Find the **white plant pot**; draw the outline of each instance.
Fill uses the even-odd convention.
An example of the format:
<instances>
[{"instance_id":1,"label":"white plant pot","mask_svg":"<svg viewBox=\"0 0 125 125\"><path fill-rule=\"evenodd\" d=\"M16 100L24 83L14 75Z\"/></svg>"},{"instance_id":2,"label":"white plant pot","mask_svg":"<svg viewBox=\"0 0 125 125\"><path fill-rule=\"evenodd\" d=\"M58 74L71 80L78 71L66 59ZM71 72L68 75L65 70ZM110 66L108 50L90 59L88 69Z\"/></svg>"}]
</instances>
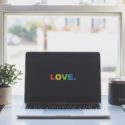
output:
<instances>
[{"instance_id":1,"label":"white plant pot","mask_svg":"<svg viewBox=\"0 0 125 125\"><path fill-rule=\"evenodd\" d=\"M11 102L11 87L0 87L0 105L4 105L12 103Z\"/></svg>"},{"instance_id":2,"label":"white plant pot","mask_svg":"<svg viewBox=\"0 0 125 125\"><path fill-rule=\"evenodd\" d=\"M0 0L0 4L6 4L8 0Z\"/></svg>"}]
</instances>

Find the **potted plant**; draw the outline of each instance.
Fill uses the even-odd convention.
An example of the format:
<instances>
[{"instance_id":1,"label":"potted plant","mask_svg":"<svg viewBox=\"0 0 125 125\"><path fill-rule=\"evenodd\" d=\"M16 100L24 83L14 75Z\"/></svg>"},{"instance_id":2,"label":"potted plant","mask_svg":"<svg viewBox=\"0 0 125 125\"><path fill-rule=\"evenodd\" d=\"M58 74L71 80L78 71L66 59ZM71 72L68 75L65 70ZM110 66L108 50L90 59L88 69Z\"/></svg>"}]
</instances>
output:
<instances>
[{"instance_id":1,"label":"potted plant","mask_svg":"<svg viewBox=\"0 0 125 125\"><path fill-rule=\"evenodd\" d=\"M16 69L15 65L7 64L2 64L4 65L0 65L0 105L5 105L10 103L11 101L11 85L13 85L17 83L16 80L21 80L19 76L22 75L22 72Z\"/></svg>"}]
</instances>

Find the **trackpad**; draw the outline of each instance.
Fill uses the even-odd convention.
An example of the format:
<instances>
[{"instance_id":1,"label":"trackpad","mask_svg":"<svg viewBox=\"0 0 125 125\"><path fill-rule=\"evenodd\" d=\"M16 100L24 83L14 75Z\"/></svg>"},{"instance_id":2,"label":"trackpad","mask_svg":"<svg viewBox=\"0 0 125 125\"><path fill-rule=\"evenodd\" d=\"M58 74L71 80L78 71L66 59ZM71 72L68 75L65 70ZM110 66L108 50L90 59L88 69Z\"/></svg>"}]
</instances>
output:
<instances>
[{"instance_id":1,"label":"trackpad","mask_svg":"<svg viewBox=\"0 0 125 125\"><path fill-rule=\"evenodd\" d=\"M43 114L50 116L78 116L82 114L83 116L83 110L80 110L76 109L78 110L70 109L65 109L67 110L63 109L52 109L48 110L50 109L45 109L44 111L43 109Z\"/></svg>"}]
</instances>

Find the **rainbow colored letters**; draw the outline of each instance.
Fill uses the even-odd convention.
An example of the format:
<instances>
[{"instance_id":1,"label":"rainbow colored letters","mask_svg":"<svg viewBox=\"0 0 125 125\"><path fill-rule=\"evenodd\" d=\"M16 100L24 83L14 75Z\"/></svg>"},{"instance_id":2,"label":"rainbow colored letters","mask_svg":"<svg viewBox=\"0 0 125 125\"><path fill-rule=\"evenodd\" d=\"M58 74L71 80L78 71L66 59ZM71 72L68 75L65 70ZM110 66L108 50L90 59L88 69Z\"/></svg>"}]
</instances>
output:
<instances>
[{"instance_id":1,"label":"rainbow colored letters","mask_svg":"<svg viewBox=\"0 0 125 125\"><path fill-rule=\"evenodd\" d=\"M59 73L57 74L50 74L50 80L76 80L76 79L73 74L69 74Z\"/></svg>"}]
</instances>

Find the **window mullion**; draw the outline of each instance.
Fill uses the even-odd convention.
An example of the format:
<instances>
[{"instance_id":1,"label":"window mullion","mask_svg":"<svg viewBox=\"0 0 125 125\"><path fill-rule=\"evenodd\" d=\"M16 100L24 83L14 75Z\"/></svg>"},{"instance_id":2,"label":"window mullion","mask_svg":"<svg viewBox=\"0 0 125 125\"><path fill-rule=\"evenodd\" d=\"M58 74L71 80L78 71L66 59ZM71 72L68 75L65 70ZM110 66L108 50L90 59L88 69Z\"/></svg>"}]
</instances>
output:
<instances>
[{"instance_id":1,"label":"window mullion","mask_svg":"<svg viewBox=\"0 0 125 125\"><path fill-rule=\"evenodd\" d=\"M3 64L4 60L4 14L1 10L0 12L0 64Z\"/></svg>"},{"instance_id":2,"label":"window mullion","mask_svg":"<svg viewBox=\"0 0 125 125\"><path fill-rule=\"evenodd\" d=\"M121 69L120 67L121 71L121 75L124 76L125 76L125 13L122 13L122 20L121 24L122 22L121 27L121 48L120 46L121 50L120 52L121 52L120 56L121 54L120 58L121 64Z\"/></svg>"}]
</instances>

